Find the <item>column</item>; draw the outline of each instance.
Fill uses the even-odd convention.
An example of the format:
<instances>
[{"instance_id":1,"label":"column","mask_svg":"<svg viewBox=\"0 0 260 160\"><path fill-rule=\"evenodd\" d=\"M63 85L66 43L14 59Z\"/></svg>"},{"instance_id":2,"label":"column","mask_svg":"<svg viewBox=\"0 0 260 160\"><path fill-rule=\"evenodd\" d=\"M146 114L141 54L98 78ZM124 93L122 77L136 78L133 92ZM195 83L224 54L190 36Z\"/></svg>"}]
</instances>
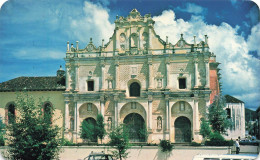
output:
<instances>
[{"instance_id":1,"label":"column","mask_svg":"<svg viewBox=\"0 0 260 160\"><path fill-rule=\"evenodd\" d=\"M171 143L173 141L171 137L172 130L171 127L171 108L172 104L171 106L169 100L168 103L168 108L169 106L168 111L168 120L169 134L169 139Z\"/></svg>"},{"instance_id":2,"label":"column","mask_svg":"<svg viewBox=\"0 0 260 160\"><path fill-rule=\"evenodd\" d=\"M118 99L119 101L118 95L114 95L115 111L114 109L115 112L114 125L116 128L118 126L118 122L119 120L118 115L119 117L118 113L119 115L118 108L119 108L118 105Z\"/></svg>"},{"instance_id":3,"label":"column","mask_svg":"<svg viewBox=\"0 0 260 160\"><path fill-rule=\"evenodd\" d=\"M114 85L115 83L115 89L118 90L119 90L119 86L120 88L119 83L119 63L117 60L115 63L115 80Z\"/></svg>"},{"instance_id":4,"label":"column","mask_svg":"<svg viewBox=\"0 0 260 160\"><path fill-rule=\"evenodd\" d=\"M151 96L148 100L148 129L151 130L152 130L152 98Z\"/></svg>"},{"instance_id":5,"label":"column","mask_svg":"<svg viewBox=\"0 0 260 160\"><path fill-rule=\"evenodd\" d=\"M100 102L100 114L104 117L105 110L104 112L105 109L104 106L105 106L104 101L104 97Z\"/></svg>"},{"instance_id":6,"label":"column","mask_svg":"<svg viewBox=\"0 0 260 160\"><path fill-rule=\"evenodd\" d=\"M65 111L64 118L65 126L65 130L66 132L69 128L70 121L69 120L69 101L67 100L65 100Z\"/></svg>"},{"instance_id":7,"label":"column","mask_svg":"<svg viewBox=\"0 0 260 160\"><path fill-rule=\"evenodd\" d=\"M152 85L153 79L153 75L152 62L148 62L148 73L149 81L149 85L148 89L152 89L153 87L153 83Z\"/></svg>"},{"instance_id":8,"label":"column","mask_svg":"<svg viewBox=\"0 0 260 160\"><path fill-rule=\"evenodd\" d=\"M114 38L115 46L116 46L115 51L118 51L120 47L120 41L118 39L119 36L117 30L117 26L115 29L115 40Z\"/></svg>"},{"instance_id":9,"label":"column","mask_svg":"<svg viewBox=\"0 0 260 160\"><path fill-rule=\"evenodd\" d=\"M74 132L77 132L77 118L78 120L77 115L77 102L73 102L75 103L74 110Z\"/></svg>"},{"instance_id":10,"label":"column","mask_svg":"<svg viewBox=\"0 0 260 160\"><path fill-rule=\"evenodd\" d=\"M194 81L195 79L195 84L194 88L198 88L199 84L199 82L198 75L199 75L198 68L198 60L195 60L194 62L195 66L195 70L194 75L195 73L195 77Z\"/></svg>"},{"instance_id":11,"label":"column","mask_svg":"<svg viewBox=\"0 0 260 160\"><path fill-rule=\"evenodd\" d=\"M170 88L169 83L169 79L170 71L169 73L170 67L170 63L168 62L166 62L166 88L169 89Z\"/></svg>"},{"instance_id":12,"label":"column","mask_svg":"<svg viewBox=\"0 0 260 160\"><path fill-rule=\"evenodd\" d=\"M69 91L71 89L70 86L70 76L69 71L70 69L68 65L66 65L66 91Z\"/></svg>"},{"instance_id":13,"label":"column","mask_svg":"<svg viewBox=\"0 0 260 160\"><path fill-rule=\"evenodd\" d=\"M140 46L139 44L139 49L143 49L141 50L145 49L143 47L142 35L140 30L142 29L139 29L139 42Z\"/></svg>"},{"instance_id":14,"label":"column","mask_svg":"<svg viewBox=\"0 0 260 160\"><path fill-rule=\"evenodd\" d=\"M193 127L194 133L199 131L199 121L198 106L198 100L196 99L194 100L193 115Z\"/></svg>"},{"instance_id":15,"label":"column","mask_svg":"<svg viewBox=\"0 0 260 160\"><path fill-rule=\"evenodd\" d=\"M115 118L114 122L115 122L114 126L117 127L118 125L118 101L115 101Z\"/></svg>"},{"instance_id":16,"label":"column","mask_svg":"<svg viewBox=\"0 0 260 160\"><path fill-rule=\"evenodd\" d=\"M169 109L170 111L169 106L169 101L170 100L166 99L166 131L169 131L170 125L169 126L170 122L169 124L170 118Z\"/></svg>"},{"instance_id":17,"label":"column","mask_svg":"<svg viewBox=\"0 0 260 160\"><path fill-rule=\"evenodd\" d=\"M79 86L78 78L79 74L78 76L78 71L79 67L77 64L75 67L75 91L79 91L78 84Z\"/></svg>"},{"instance_id":18,"label":"column","mask_svg":"<svg viewBox=\"0 0 260 160\"><path fill-rule=\"evenodd\" d=\"M101 85L101 90L105 90L105 64L103 64L105 63L101 64L101 83L102 87Z\"/></svg>"},{"instance_id":19,"label":"column","mask_svg":"<svg viewBox=\"0 0 260 160\"><path fill-rule=\"evenodd\" d=\"M75 103L74 106L74 123L73 138L73 142L76 143L77 143L77 127L78 129L77 122L78 119L77 114L77 102L73 102Z\"/></svg>"},{"instance_id":20,"label":"column","mask_svg":"<svg viewBox=\"0 0 260 160\"><path fill-rule=\"evenodd\" d=\"M152 49L152 30L150 25L149 28L149 44L148 48L151 49Z\"/></svg>"},{"instance_id":21,"label":"column","mask_svg":"<svg viewBox=\"0 0 260 160\"><path fill-rule=\"evenodd\" d=\"M205 61L203 62L205 62L206 76L206 83L205 88L210 88L210 79L209 66L209 61L207 60Z\"/></svg>"}]
</instances>

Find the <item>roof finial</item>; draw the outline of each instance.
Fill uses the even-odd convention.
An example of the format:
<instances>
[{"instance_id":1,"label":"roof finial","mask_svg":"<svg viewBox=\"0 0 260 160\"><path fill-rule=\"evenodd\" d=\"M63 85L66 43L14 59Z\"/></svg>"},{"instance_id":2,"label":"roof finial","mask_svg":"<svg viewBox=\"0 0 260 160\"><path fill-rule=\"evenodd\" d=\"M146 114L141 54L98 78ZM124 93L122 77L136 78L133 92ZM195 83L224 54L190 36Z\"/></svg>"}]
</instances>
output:
<instances>
[{"instance_id":1,"label":"roof finial","mask_svg":"<svg viewBox=\"0 0 260 160\"><path fill-rule=\"evenodd\" d=\"M104 47L104 39L102 39L102 47Z\"/></svg>"},{"instance_id":2,"label":"roof finial","mask_svg":"<svg viewBox=\"0 0 260 160\"><path fill-rule=\"evenodd\" d=\"M196 36L194 34L194 46L196 46Z\"/></svg>"},{"instance_id":3,"label":"roof finial","mask_svg":"<svg viewBox=\"0 0 260 160\"><path fill-rule=\"evenodd\" d=\"M166 44L168 44L168 36L166 36Z\"/></svg>"},{"instance_id":4,"label":"roof finial","mask_svg":"<svg viewBox=\"0 0 260 160\"><path fill-rule=\"evenodd\" d=\"M79 41L76 41L76 49L78 52L79 47L78 49L78 45Z\"/></svg>"},{"instance_id":5,"label":"roof finial","mask_svg":"<svg viewBox=\"0 0 260 160\"><path fill-rule=\"evenodd\" d=\"M92 36L90 39L90 43L92 43Z\"/></svg>"},{"instance_id":6,"label":"roof finial","mask_svg":"<svg viewBox=\"0 0 260 160\"><path fill-rule=\"evenodd\" d=\"M183 33L181 33L181 40L183 40Z\"/></svg>"},{"instance_id":7,"label":"roof finial","mask_svg":"<svg viewBox=\"0 0 260 160\"><path fill-rule=\"evenodd\" d=\"M208 44L208 38L206 34L205 37L205 44Z\"/></svg>"},{"instance_id":8,"label":"roof finial","mask_svg":"<svg viewBox=\"0 0 260 160\"><path fill-rule=\"evenodd\" d=\"M67 52L70 51L69 42L68 40L67 43Z\"/></svg>"}]
</instances>

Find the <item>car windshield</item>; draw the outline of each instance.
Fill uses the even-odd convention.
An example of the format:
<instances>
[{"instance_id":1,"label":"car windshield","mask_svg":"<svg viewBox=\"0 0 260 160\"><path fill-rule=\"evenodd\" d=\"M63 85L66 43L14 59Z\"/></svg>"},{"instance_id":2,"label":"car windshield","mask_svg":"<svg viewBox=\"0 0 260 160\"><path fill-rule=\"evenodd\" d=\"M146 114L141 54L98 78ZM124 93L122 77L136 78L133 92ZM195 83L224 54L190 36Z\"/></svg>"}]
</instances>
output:
<instances>
[{"instance_id":1,"label":"car windshield","mask_svg":"<svg viewBox=\"0 0 260 160\"><path fill-rule=\"evenodd\" d=\"M113 160L111 156L107 155L92 155L94 156L90 156L88 160Z\"/></svg>"}]
</instances>

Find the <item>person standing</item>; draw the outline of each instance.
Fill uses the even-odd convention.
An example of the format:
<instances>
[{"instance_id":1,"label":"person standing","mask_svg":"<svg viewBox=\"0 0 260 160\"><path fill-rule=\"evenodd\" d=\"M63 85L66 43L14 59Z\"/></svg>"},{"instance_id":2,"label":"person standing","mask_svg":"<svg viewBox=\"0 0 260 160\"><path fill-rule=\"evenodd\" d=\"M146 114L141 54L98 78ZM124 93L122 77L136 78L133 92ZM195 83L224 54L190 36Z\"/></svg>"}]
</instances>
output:
<instances>
[{"instance_id":1,"label":"person standing","mask_svg":"<svg viewBox=\"0 0 260 160\"><path fill-rule=\"evenodd\" d=\"M236 150L236 154L239 154L240 150L239 140L237 138L235 142Z\"/></svg>"}]
</instances>

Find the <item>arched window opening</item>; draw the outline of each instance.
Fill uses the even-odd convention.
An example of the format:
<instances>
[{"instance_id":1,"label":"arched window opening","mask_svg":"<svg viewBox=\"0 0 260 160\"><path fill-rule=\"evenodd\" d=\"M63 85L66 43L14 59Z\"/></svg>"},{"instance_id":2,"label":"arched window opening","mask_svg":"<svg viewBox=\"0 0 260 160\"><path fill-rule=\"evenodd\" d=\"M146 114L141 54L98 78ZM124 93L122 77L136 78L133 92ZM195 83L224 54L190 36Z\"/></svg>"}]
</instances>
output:
<instances>
[{"instance_id":1,"label":"arched window opening","mask_svg":"<svg viewBox=\"0 0 260 160\"><path fill-rule=\"evenodd\" d=\"M162 129L162 118L163 117L159 116L157 118L157 129L160 130Z\"/></svg>"},{"instance_id":2,"label":"arched window opening","mask_svg":"<svg viewBox=\"0 0 260 160\"><path fill-rule=\"evenodd\" d=\"M140 88L141 88L139 84L136 82L135 82L131 84L130 87L130 97L140 97Z\"/></svg>"},{"instance_id":3,"label":"arched window opening","mask_svg":"<svg viewBox=\"0 0 260 160\"><path fill-rule=\"evenodd\" d=\"M44 119L49 122L51 123L52 113L52 107L50 103L46 103L44 106L43 110L44 112Z\"/></svg>"},{"instance_id":4,"label":"arched window opening","mask_svg":"<svg viewBox=\"0 0 260 160\"><path fill-rule=\"evenodd\" d=\"M15 119L15 105L14 104L10 104L8 107L8 124L10 124L14 123Z\"/></svg>"}]
</instances>

